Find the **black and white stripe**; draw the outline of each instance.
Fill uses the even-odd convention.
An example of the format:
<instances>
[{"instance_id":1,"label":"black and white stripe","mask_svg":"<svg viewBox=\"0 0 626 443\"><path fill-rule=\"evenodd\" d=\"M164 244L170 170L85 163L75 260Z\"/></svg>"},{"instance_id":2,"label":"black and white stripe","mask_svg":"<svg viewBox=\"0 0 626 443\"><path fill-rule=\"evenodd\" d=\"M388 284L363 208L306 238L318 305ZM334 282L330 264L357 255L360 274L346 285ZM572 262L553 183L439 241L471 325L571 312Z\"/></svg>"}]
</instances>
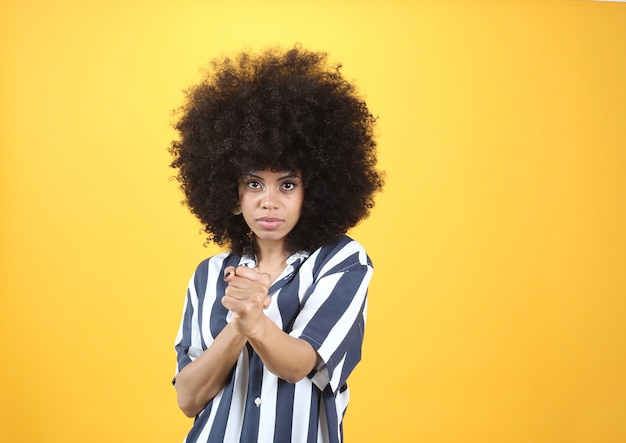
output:
<instances>
[{"instance_id":1,"label":"black and white stripe","mask_svg":"<svg viewBox=\"0 0 626 443\"><path fill-rule=\"evenodd\" d=\"M343 439L342 423L349 397L347 378L360 360L367 305L367 290L373 271L372 264L361 245L348 237L343 237L338 243L320 248L311 254L294 254L287 260L288 266L269 290L273 300L265 314L290 335L307 341L316 349L322 361L308 377L294 384L283 381L270 372L250 345L243 350L225 387L198 416L185 442L244 442L340 443ZM225 253L203 261L197 268L189 283L182 318L175 345L178 357L177 373L208 347L230 319L229 311L222 306L221 301L226 285L222 277L225 267L238 265L255 266L255 261L248 257L238 257Z\"/></svg>"}]
</instances>

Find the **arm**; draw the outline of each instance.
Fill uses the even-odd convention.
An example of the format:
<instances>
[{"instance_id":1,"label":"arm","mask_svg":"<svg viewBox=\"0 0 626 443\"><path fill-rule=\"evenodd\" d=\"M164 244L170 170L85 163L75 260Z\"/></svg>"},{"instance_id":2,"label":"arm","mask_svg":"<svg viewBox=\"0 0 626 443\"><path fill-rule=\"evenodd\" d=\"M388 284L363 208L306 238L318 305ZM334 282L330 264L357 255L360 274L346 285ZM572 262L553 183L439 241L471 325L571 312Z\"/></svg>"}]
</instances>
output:
<instances>
[{"instance_id":1,"label":"arm","mask_svg":"<svg viewBox=\"0 0 626 443\"><path fill-rule=\"evenodd\" d=\"M264 314L263 310L268 307L271 299L268 295L270 281L268 276L252 269L241 267L236 269L230 267L231 274L228 278L229 284L222 302L233 314L230 324L235 331L247 339L261 358L268 369L277 376L291 383L297 382L308 375L316 364L318 356L311 344L304 340L292 337L283 331Z\"/></svg>"},{"instance_id":2,"label":"arm","mask_svg":"<svg viewBox=\"0 0 626 443\"><path fill-rule=\"evenodd\" d=\"M307 341L315 348L320 358L319 364L309 376L315 385L321 390L329 386L335 392L345 384L349 376L360 360L363 340L367 307L367 292L372 275L373 267L363 248L356 242L347 239L330 251L326 250L323 257L316 257L320 271L304 297L301 309L291 325L290 335Z\"/></svg>"},{"instance_id":3,"label":"arm","mask_svg":"<svg viewBox=\"0 0 626 443\"><path fill-rule=\"evenodd\" d=\"M177 393L178 405L186 416L195 417L223 387L229 374L246 343L246 339L235 331L231 326L227 325L218 335L212 344L197 358L182 369L176 377L175 386Z\"/></svg>"},{"instance_id":4,"label":"arm","mask_svg":"<svg viewBox=\"0 0 626 443\"><path fill-rule=\"evenodd\" d=\"M308 375L316 364L318 357L312 345L304 340L292 337L283 331L267 317L263 316L260 320L257 331L252 335L248 335L248 340L259 355L268 369L279 377L291 383L296 383Z\"/></svg>"}]
</instances>

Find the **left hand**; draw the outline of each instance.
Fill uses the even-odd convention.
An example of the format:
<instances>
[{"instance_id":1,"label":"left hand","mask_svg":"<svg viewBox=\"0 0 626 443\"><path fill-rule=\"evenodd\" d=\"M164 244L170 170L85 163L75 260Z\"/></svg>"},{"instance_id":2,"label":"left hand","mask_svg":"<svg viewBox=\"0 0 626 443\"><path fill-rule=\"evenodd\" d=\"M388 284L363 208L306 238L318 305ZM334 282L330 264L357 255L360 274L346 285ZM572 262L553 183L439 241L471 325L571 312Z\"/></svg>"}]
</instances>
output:
<instances>
[{"instance_id":1,"label":"left hand","mask_svg":"<svg viewBox=\"0 0 626 443\"><path fill-rule=\"evenodd\" d=\"M268 308L271 302L271 298L268 294L270 283L270 275L260 273L258 269L252 269L242 266L236 268L231 266L225 269L225 280L228 284L222 302L223 306L230 310L233 314L231 325L236 332L244 336L249 337L255 336L259 331L262 326L262 321L265 316L263 310Z\"/></svg>"}]
</instances>

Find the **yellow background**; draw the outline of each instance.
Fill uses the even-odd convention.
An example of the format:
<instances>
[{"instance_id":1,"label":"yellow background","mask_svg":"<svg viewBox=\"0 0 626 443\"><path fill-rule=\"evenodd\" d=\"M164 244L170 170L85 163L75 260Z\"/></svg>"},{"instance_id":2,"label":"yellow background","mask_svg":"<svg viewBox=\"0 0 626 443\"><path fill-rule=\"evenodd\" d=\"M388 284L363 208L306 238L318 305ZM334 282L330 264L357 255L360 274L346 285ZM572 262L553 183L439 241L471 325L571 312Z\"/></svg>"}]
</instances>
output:
<instances>
[{"instance_id":1,"label":"yellow background","mask_svg":"<svg viewBox=\"0 0 626 443\"><path fill-rule=\"evenodd\" d=\"M218 250L204 247L198 224L180 203L182 196L168 167L173 109L182 102L182 90L200 78L199 71L213 56L299 42L309 49L329 51L331 59L343 62L345 76L356 81L378 120L380 164L387 172L387 185L370 219L351 233L365 245L375 264L363 361L351 378L352 396L345 428L348 442L626 442L626 4L574 1L258 1L3 0L0 7L1 288L0 442L180 442L192 423L178 411L171 382L175 363L173 347L187 281L197 262Z\"/></svg>"}]
</instances>

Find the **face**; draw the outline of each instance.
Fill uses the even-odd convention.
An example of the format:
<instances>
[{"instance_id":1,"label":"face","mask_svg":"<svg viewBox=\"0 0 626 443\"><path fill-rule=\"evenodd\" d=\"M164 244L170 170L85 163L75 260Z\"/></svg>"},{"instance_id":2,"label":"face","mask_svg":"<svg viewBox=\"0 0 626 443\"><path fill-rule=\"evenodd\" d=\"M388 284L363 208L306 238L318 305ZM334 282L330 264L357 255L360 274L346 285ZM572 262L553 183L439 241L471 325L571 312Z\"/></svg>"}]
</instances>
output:
<instances>
[{"instance_id":1,"label":"face","mask_svg":"<svg viewBox=\"0 0 626 443\"><path fill-rule=\"evenodd\" d=\"M284 244L284 239L297 223L300 218L304 197L304 189L300 171L283 171L275 172L269 169L252 172L243 177L239 184L238 190L241 209L245 221L256 237L257 244L260 248L265 244L275 243Z\"/></svg>"}]
</instances>

